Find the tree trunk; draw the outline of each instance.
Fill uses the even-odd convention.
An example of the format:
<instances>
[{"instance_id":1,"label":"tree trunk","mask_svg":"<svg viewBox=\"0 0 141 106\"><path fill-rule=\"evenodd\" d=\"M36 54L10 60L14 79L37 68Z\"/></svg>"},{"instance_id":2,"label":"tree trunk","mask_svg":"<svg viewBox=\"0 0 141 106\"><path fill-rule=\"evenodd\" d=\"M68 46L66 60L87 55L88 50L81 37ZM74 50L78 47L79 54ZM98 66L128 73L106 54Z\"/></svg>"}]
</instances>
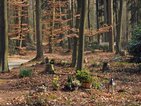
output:
<instances>
[{"instance_id":1,"label":"tree trunk","mask_svg":"<svg viewBox=\"0 0 141 106\"><path fill-rule=\"evenodd\" d=\"M96 20L97 24L95 25L97 25L97 29L99 29L99 2L100 1L96 0ZM101 35L99 33L97 39L99 45L101 42Z\"/></svg>"},{"instance_id":2,"label":"tree trunk","mask_svg":"<svg viewBox=\"0 0 141 106\"><path fill-rule=\"evenodd\" d=\"M141 5L140 7L141 1L139 0L138 1L138 6L137 4L138 12L138 23L141 23Z\"/></svg>"},{"instance_id":3,"label":"tree trunk","mask_svg":"<svg viewBox=\"0 0 141 106\"><path fill-rule=\"evenodd\" d=\"M34 13L34 9L33 6L34 6L33 2L34 4L33 0L29 0L28 3L29 3L28 12L28 16L31 18L28 18L28 22L29 28L31 31L33 31L34 25L34 17L33 19ZM29 33L26 38L26 43L27 41L26 45L30 47L30 46L33 47L34 43L33 36L33 32L30 32Z\"/></svg>"},{"instance_id":4,"label":"tree trunk","mask_svg":"<svg viewBox=\"0 0 141 106\"><path fill-rule=\"evenodd\" d=\"M88 25L89 31L91 29L91 25L90 16L90 0L88 0L88 15L87 13L88 21Z\"/></svg>"},{"instance_id":5,"label":"tree trunk","mask_svg":"<svg viewBox=\"0 0 141 106\"><path fill-rule=\"evenodd\" d=\"M7 0L0 0L0 72L4 72L9 70L8 67L8 29L7 20L8 22L7 17Z\"/></svg>"},{"instance_id":6,"label":"tree trunk","mask_svg":"<svg viewBox=\"0 0 141 106\"><path fill-rule=\"evenodd\" d=\"M76 66L77 58L77 41L78 41L77 37L74 37L73 40L73 45L72 58L72 67L75 67ZM72 0L73 4L72 2L72 28L75 28L75 24L74 26L75 22L77 23L79 23L79 20L80 19L75 19L74 17L75 13L74 9L75 11L75 5L74 7L75 3L75 0ZM80 7L77 6L77 14L81 13L80 12ZM80 26L78 24L76 25ZM78 3L77 2L77 4L78 4ZM76 28L77 30L77 27ZM73 33L74 33L74 32L73 31ZM77 22L77 21L78 21L78 22Z\"/></svg>"},{"instance_id":7,"label":"tree trunk","mask_svg":"<svg viewBox=\"0 0 141 106\"><path fill-rule=\"evenodd\" d=\"M121 43L122 29L122 23L121 25L122 18L122 14L123 2L124 1L120 0L120 6L118 16L118 22L116 22L120 24L117 25L117 30L116 43L116 53L120 53L121 49Z\"/></svg>"},{"instance_id":8,"label":"tree trunk","mask_svg":"<svg viewBox=\"0 0 141 106\"><path fill-rule=\"evenodd\" d=\"M51 35L49 35L49 53L52 53L53 51L53 46L52 39L54 35L53 36L54 32L55 20L55 6L53 5L52 9L53 7L52 14L52 20L50 28L51 26ZM56 0L51 1L53 2L54 5L56 1Z\"/></svg>"},{"instance_id":9,"label":"tree trunk","mask_svg":"<svg viewBox=\"0 0 141 106\"><path fill-rule=\"evenodd\" d=\"M108 24L111 25L112 25L111 29L109 33L109 50L110 52L114 52L114 38L113 27L114 27L113 24L113 0L108 0Z\"/></svg>"},{"instance_id":10,"label":"tree trunk","mask_svg":"<svg viewBox=\"0 0 141 106\"><path fill-rule=\"evenodd\" d=\"M78 54L77 69L78 70L82 70L83 69L84 55L84 42L85 38L84 33L85 28L86 14L86 1L88 0L84 0L82 1L81 2L81 15L80 19L79 34L79 43Z\"/></svg>"},{"instance_id":11,"label":"tree trunk","mask_svg":"<svg viewBox=\"0 0 141 106\"><path fill-rule=\"evenodd\" d=\"M36 45L37 49L36 52L37 50L36 59L43 59L43 53L42 40L41 26L41 21L40 23L41 17L41 7L40 0L36 0Z\"/></svg>"},{"instance_id":12,"label":"tree trunk","mask_svg":"<svg viewBox=\"0 0 141 106\"><path fill-rule=\"evenodd\" d=\"M107 1L108 0L104 0L104 23L107 24L108 22L108 14L107 11L108 13ZM108 35L107 31L106 33L104 33L105 38L109 38L110 37L106 35Z\"/></svg>"}]
</instances>

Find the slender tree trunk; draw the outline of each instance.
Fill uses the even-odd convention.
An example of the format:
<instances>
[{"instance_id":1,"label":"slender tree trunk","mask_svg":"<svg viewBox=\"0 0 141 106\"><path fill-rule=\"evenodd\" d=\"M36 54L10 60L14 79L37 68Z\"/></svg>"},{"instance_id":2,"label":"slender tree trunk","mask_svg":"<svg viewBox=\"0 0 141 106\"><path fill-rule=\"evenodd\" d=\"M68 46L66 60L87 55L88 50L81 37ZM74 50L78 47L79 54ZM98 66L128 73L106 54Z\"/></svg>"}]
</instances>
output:
<instances>
[{"instance_id":1,"label":"slender tree trunk","mask_svg":"<svg viewBox=\"0 0 141 106\"><path fill-rule=\"evenodd\" d=\"M80 20L79 35L79 43L78 54L77 69L78 70L82 70L83 69L84 55L84 42L85 38L84 33L85 28L86 14L86 1L88 0L84 0L82 1L81 2L81 15Z\"/></svg>"},{"instance_id":2,"label":"slender tree trunk","mask_svg":"<svg viewBox=\"0 0 141 106\"><path fill-rule=\"evenodd\" d=\"M21 41L22 37L22 28L23 20L22 13L23 7L19 7L18 10L18 18L19 30L19 34L17 35L21 38L18 40L18 43L17 48L19 46L21 49L22 45L22 39Z\"/></svg>"},{"instance_id":3,"label":"slender tree trunk","mask_svg":"<svg viewBox=\"0 0 141 106\"><path fill-rule=\"evenodd\" d=\"M88 0L88 15L87 13L88 17L88 25L89 31L91 29L91 25L90 16L90 0Z\"/></svg>"},{"instance_id":4,"label":"slender tree trunk","mask_svg":"<svg viewBox=\"0 0 141 106\"><path fill-rule=\"evenodd\" d=\"M138 23L141 23L141 8L140 4L141 6L141 1L139 0L138 1L137 6L138 10L137 14L139 15L137 15Z\"/></svg>"},{"instance_id":5,"label":"slender tree trunk","mask_svg":"<svg viewBox=\"0 0 141 106\"><path fill-rule=\"evenodd\" d=\"M127 24L126 27L127 25L127 29L126 32L127 30L126 36L127 34L127 40L129 41L130 38L131 40L131 30L132 24L130 23L131 15L131 11L129 11L130 3L129 1L125 1L127 2L126 6L127 4L126 12L127 10L127 14L126 18L127 16L126 20L129 21L125 24ZM128 43L128 42L127 41L127 43Z\"/></svg>"},{"instance_id":6,"label":"slender tree trunk","mask_svg":"<svg viewBox=\"0 0 141 106\"><path fill-rule=\"evenodd\" d=\"M117 26L117 30L116 43L116 53L120 53L121 49L121 43L122 29L122 22L121 24L122 18L122 14L123 2L124 1L120 0L120 5L118 17L118 22L119 24Z\"/></svg>"},{"instance_id":7,"label":"slender tree trunk","mask_svg":"<svg viewBox=\"0 0 141 106\"><path fill-rule=\"evenodd\" d=\"M104 0L104 23L107 24L108 22L108 16L107 12L108 12L107 0ZM109 38L110 37L106 35L108 35L107 31L106 33L104 33L105 38Z\"/></svg>"},{"instance_id":8,"label":"slender tree trunk","mask_svg":"<svg viewBox=\"0 0 141 106\"><path fill-rule=\"evenodd\" d=\"M76 66L77 58L77 41L78 41L77 37L74 37L73 40L73 45L72 58L72 67L75 67ZM77 27L75 27L75 20L77 24L79 21L79 19L75 19L74 17L75 13L74 9L75 11L75 0L72 0L72 28L76 28L77 30ZM77 7L77 14L80 13L79 9L80 10L79 8L81 7ZM78 21L78 22L77 23L77 21ZM78 26L79 26L79 25L78 24Z\"/></svg>"},{"instance_id":9,"label":"slender tree trunk","mask_svg":"<svg viewBox=\"0 0 141 106\"><path fill-rule=\"evenodd\" d=\"M36 6L35 0L32 0L33 5L32 3L32 5L33 9L32 7L33 11L33 35L34 33L33 38L34 42L36 42L36 14L35 7L36 9L35 4Z\"/></svg>"},{"instance_id":10,"label":"slender tree trunk","mask_svg":"<svg viewBox=\"0 0 141 106\"><path fill-rule=\"evenodd\" d=\"M32 20L34 20L33 15L34 10L33 9L33 0L29 0L28 3L29 3L28 12L28 16L31 18L28 18L28 22L29 28L31 31L33 31L34 26L33 25L34 21ZM34 43L33 36L33 32L30 32L29 33L26 38L26 43L27 41L26 45L28 46L32 46L32 48Z\"/></svg>"},{"instance_id":11,"label":"slender tree trunk","mask_svg":"<svg viewBox=\"0 0 141 106\"><path fill-rule=\"evenodd\" d=\"M97 24L95 25L97 25L97 29L99 29L99 0L96 0L96 20ZM99 33L97 39L99 45L101 42L101 35Z\"/></svg>"},{"instance_id":12,"label":"slender tree trunk","mask_svg":"<svg viewBox=\"0 0 141 106\"><path fill-rule=\"evenodd\" d=\"M54 32L55 18L55 6L53 5L52 15L51 29L51 35L49 35L49 53L52 53L53 51L53 46L52 39ZM54 4L55 4L56 0L53 0L53 4Z\"/></svg>"},{"instance_id":13,"label":"slender tree trunk","mask_svg":"<svg viewBox=\"0 0 141 106\"><path fill-rule=\"evenodd\" d=\"M107 9L108 8L107 5L107 0L104 0L104 22L107 23L108 21L107 22L108 18Z\"/></svg>"},{"instance_id":14,"label":"slender tree trunk","mask_svg":"<svg viewBox=\"0 0 141 106\"><path fill-rule=\"evenodd\" d=\"M108 24L111 25L112 25L111 29L109 33L109 50L110 52L114 52L114 38L113 27L114 27L113 24L113 0L108 0Z\"/></svg>"},{"instance_id":15,"label":"slender tree trunk","mask_svg":"<svg viewBox=\"0 0 141 106\"><path fill-rule=\"evenodd\" d=\"M71 51L72 45L71 37L70 39L68 36L67 40L68 38L68 51Z\"/></svg>"},{"instance_id":16,"label":"slender tree trunk","mask_svg":"<svg viewBox=\"0 0 141 106\"><path fill-rule=\"evenodd\" d=\"M40 23L41 17L41 7L40 0L36 0L36 44L37 50L36 59L43 59L43 53L42 40L41 26L41 21Z\"/></svg>"},{"instance_id":17,"label":"slender tree trunk","mask_svg":"<svg viewBox=\"0 0 141 106\"><path fill-rule=\"evenodd\" d=\"M7 21L8 23L7 16L7 0L0 0L0 72L4 72L9 70L8 67L8 26Z\"/></svg>"},{"instance_id":18,"label":"slender tree trunk","mask_svg":"<svg viewBox=\"0 0 141 106\"><path fill-rule=\"evenodd\" d=\"M128 4L126 0L126 45L128 45L129 37L129 25L128 27L129 23L129 19L128 15L129 13L128 8Z\"/></svg>"}]
</instances>

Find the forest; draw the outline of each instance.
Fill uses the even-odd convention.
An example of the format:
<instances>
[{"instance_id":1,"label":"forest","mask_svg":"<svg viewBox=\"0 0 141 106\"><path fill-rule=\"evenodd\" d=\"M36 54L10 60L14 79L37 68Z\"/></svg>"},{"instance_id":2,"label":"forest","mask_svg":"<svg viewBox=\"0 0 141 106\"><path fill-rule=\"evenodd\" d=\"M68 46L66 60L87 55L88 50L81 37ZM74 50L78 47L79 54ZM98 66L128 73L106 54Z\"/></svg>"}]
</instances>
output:
<instances>
[{"instance_id":1,"label":"forest","mask_svg":"<svg viewBox=\"0 0 141 106\"><path fill-rule=\"evenodd\" d=\"M0 106L141 106L141 0L0 0Z\"/></svg>"}]
</instances>

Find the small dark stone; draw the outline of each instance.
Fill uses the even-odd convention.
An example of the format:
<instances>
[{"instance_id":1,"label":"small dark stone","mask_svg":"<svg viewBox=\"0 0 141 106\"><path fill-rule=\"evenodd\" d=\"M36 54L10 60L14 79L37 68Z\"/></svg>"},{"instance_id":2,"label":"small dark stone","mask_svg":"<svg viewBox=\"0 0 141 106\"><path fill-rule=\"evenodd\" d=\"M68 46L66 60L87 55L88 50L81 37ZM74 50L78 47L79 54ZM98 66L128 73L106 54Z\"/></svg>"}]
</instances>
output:
<instances>
[{"instance_id":1,"label":"small dark stone","mask_svg":"<svg viewBox=\"0 0 141 106\"><path fill-rule=\"evenodd\" d=\"M127 91L125 89L121 89L117 91L120 93L125 92Z\"/></svg>"}]
</instances>

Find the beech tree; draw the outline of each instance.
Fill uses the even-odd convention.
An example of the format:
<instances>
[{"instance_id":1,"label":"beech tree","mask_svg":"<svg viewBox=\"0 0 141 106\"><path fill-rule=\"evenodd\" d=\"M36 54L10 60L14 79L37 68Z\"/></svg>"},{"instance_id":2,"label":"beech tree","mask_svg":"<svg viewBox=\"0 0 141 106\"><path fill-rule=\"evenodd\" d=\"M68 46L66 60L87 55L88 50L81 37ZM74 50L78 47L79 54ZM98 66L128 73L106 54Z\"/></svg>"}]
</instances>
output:
<instances>
[{"instance_id":1,"label":"beech tree","mask_svg":"<svg viewBox=\"0 0 141 106\"><path fill-rule=\"evenodd\" d=\"M108 24L111 25L112 25L111 29L109 33L109 48L110 52L114 52L114 38L113 27L114 27L113 24L113 0L109 0L107 1L108 3L107 2L108 6L107 4L108 10Z\"/></svg>"},{"instance_id":2,"label":"beech tree","mask_svg":"<svg viewBox=\"0 0 141 106\"><path fill-rule=\"evenodd\" d=\"M86 14L86 1L88 0L84 0L82 1L81 2L81 14L80 19L79 34L79 43L78 54L77 69L78 70L82 70L83 66L84 58L84 43L85 37L84 32L85 28Z\"/></svg>"},{"instance_id":3,"label":"beech tree","mask_svg":"<svg viewBox=\"0 0 141 106\"><path fill-rule=\"evenodd\" d=\"M72 58L72 67L75 67L76 66L77 58L77 51L78 47L77 49L78 38L76 37L74 37L73 40L73 45ZM79 19L77 18L76 20L74 17L75 12L74 9L75 11L74 6L75 5L74 2L75 4L74 0L72 0L73 4L72 5L72 27L77 29L78 27L79 29ZM79 14L80 12L80 6L78 5L79 1L80 0L77 0L77 7L76 14Z\"/></svg>"},{"instance_id":4,"label":"beech tree","mask_svg":"<svg viewBox=\"0 0 141 106\"><path fill-rule=\"evenodd\" d=\"M122 23L121 22L122 22L122 11L124 11L122 9L123 8L123 1L121 0L119 1L120 7L119 7L119 11L117 11L118 13L115 14L118 14L117 16L119 17L116 17L117 18L117 32L116 32L117 33L117 36L116 36L116 53L120 53L121 50L121 36L122 36L122 29L121 28L122 28ZM119 13L119 14L118 13Z\"/></svg>"},{"instance_id":5,"label":"beech tree","mask_svg":"<svg viewBox=\"0 0 141 106\"><path fill-rule=\"evenodd\" d=\"M4 72L9 70L8 67L8 40L7 25L7 0L0 0L0 72Z\"/></svg>"},{"instance_id":6,"label":"beech tree","mask_svg":"<svg viewBox=\"0 0 141 106\"><path fill-rule=\"evenodd\" d=\"M41 21L40 23L41 17L41 1L40 0L36 0L36 45L37 49L36 47L37 51L36 49L37 52L35 60L36 59L42 59L43 57L43 53L42 42L42 38L41 25Z\"/></svg>"}]
</instances>

